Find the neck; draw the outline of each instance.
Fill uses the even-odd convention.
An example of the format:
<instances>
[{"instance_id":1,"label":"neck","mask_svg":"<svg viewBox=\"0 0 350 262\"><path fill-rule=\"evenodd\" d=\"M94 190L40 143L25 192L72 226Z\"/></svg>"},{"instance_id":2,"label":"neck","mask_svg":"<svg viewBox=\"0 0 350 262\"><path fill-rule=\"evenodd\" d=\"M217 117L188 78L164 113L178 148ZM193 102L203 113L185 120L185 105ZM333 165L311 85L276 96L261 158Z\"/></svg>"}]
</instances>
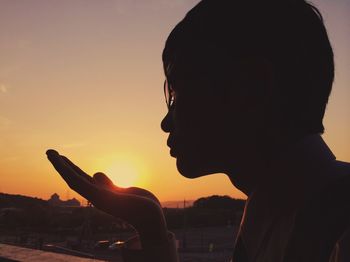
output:
<instances>
[{"instance_id":1,"label":"neck","mask_svg":"<svg viewBox=\"0 0 350 262\"><path fill-rule=\"evenodd\" d=\"M241 165L231 165L236 168L231 168L227 173L232 183L236 187L248 196L258 188L269 188L274 190L279 188L282 182L288 181L296 183L301 183L308 185L323 180L319 172L310 171L315 168L320 169L320 163L327 164L331 160L336 159L332 153L319 135L310 135L300 139L286 140L283 143L279 143L272 147L267 147L261 146L259 150L255 150L256 154L251 154L245 160L237 161ZM310 172L304 171L309 170Z\"/></svg>"}]
</instances>

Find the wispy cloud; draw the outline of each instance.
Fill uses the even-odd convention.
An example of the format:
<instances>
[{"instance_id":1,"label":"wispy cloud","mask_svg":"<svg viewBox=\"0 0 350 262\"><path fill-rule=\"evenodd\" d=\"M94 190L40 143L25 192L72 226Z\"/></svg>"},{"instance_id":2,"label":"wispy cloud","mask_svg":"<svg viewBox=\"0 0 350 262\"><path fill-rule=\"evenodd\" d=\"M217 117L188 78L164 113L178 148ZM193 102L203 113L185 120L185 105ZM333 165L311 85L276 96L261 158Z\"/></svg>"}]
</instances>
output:
<instances>
[{"instance_id":1,"label":"wispy cloud","mask_svg":"<svg viewBox=\"0 0 350 262\"><path fill-rule=\"evenodd\" d=\"M4 84L0 84L0 93L7 93L8 91L9 87Z\"/></svg>"}]
</instances>

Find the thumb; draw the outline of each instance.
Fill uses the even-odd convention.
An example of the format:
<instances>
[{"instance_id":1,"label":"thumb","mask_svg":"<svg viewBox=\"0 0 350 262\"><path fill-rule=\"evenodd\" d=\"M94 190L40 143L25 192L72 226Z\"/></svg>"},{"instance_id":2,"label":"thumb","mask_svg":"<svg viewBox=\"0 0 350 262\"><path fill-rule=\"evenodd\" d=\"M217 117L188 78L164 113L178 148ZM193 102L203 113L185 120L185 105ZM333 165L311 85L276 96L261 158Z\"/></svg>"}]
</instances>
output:
<instances>
[{"instance_id":1,"label":"thumb","mask_svg":"<svg viewBox=\"0 0 350 262\"><path fill-rule=\"evenodd\" d=\"M93 178L95 183L96 184L107 189L113 189L115 187L113 183L104 173L100 172L93 174Z\"/></svg>"}]
</instances>

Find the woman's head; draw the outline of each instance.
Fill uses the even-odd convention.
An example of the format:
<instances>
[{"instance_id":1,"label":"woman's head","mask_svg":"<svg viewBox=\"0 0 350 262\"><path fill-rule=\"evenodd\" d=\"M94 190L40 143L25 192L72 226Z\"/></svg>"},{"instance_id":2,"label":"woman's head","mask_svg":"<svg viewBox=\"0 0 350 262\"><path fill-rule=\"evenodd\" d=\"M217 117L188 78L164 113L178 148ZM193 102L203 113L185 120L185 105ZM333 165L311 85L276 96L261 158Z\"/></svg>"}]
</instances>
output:
<instances>
[{"instance_id":1,"label":"woman's head","mask_svg":"<svg viewBox=\"0 0 350 262\"><path fill-rule=\"evenodd\" d=\"M223 172L230 158L236 158L239 162L248 141L252 144L265 133L271 131L289 136L301 136L314 133L322 133L324 129L322 121L334 77L333 54L321 16L316 8L302 0L289 0L285 1L271 0L238 1L222 0L203 0L188 13L169 35L163 53L164 69L168 84L175 96L175 102L162 124L164 130L170 133L170 144L179 149L176 155L180 172L187 176L194 177L210 173Z\"/></svg>"}]
</instances>

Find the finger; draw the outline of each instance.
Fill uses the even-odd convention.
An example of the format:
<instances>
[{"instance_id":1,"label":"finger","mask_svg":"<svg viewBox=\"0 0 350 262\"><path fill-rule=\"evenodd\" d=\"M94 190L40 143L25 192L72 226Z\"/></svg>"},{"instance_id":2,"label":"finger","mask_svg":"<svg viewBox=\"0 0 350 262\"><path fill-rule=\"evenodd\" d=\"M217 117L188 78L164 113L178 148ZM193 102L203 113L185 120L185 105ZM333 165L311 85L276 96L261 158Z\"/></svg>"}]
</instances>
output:
<instances>
[{"instance_id":1,"label":"finger","mask_svg":"<svg viewBox=\"0 0 350 262\"><path fill-rule=\"evenodd\" d=\"M93 174L93 179L95 183L105 188L110 189L115 189L115 185L113 184L112 180L109 179L104 173L100 172Z\"/></svg>"},{"instance_id":2,"label":"finger","mask_svg":"<svg viewBox=\"0 0 350 262\"><path fill-rule=\"evenodd\" d=\"M106 189L113 190L115 190L121 193L123 193L135 195L148 198L154 201L158 204L160 204L159 200L150 192L141 188L135 187L124 188L116 186L112 181L112 180L108 178L109 177L104 174L105 173L99 172L93 175L93 179L94 179L96 184Z\"/></svg>"},{"instance_id":3,"label":"finger","mask_svg":"<svg viewBox=\"0 0 350 262\"><path fill-rule=\"evenodd\" d=\"M128 222L139 234L144 240L142 241L142 246L147 246L151 241L162 242L166 241L166 222L161 207L152 200L137 195L122 193L115 190L109 190L101 188L100 193L92 203L95 207L113 216Z\"/></svg>"},{"instance_id":4,"label":"finger","mask_svg":"<svg viewBox=\"0 0 350 262\"><path fill-rule=\"evenodd\" d=\"M136 187L130 187L128 188L123 189L124 193L136 195L150 199L154 201L158 204L160 205L160 203L156 196L150 192L144 189Z\"/></svg>"},{"instance_id":5,"label":"finger","mask_svg":"<svg viewBox=\"0 0 350 262\"><path fill-rule=\"evenodd\" d=\"M129 222L132 225L138 230L141 230L142 226L139 226L146 224L153 223L157 224L165 221L158 221L163 219L161 209L159 205L152 200L138 195L130 194L116 190L101 189L99 194L93 202L94 206L103 211Z\"/></svg>"},{"instance_id":6,"label":"finger","mask_svg":"<svg viewBox=\"0 0 350 262\"><path fill-rule=\"evenodd\" d=\"M56 150L47 150L47 156L49 160L52 164L56 170L66 182L70 188L89 200L93 200L98 193L98 188L92 183L83 178L75 172L71 166L66 163Z\"/></svg>"},{"instance_id":7,"label":"finger","mask_svg":"<svg viewBox=\"0 0 350 262\"><path fill-rule=\"evenodd\" d=\"M70 160L66 157L61 155L62 158L74 171L85 179L87 179L89 182L94 183L94 179L82 170L77 166Z\"/></svg>"}]
</instances>

